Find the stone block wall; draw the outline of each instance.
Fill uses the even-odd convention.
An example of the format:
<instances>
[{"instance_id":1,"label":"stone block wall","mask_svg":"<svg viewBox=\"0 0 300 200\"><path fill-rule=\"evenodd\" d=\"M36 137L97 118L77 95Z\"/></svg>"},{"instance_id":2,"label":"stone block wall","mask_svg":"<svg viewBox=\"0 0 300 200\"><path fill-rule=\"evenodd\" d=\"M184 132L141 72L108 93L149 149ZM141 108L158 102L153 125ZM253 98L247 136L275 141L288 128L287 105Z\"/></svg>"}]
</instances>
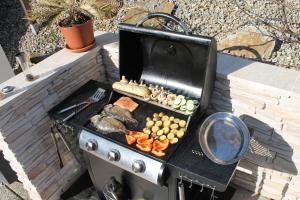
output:
<instances>
[{"instance_id":1,"label":"stone block wall","mask_svg":"<svg viewBox=\"0 0 300 200\"><path fill-rule=\"evenodd\" d=\"M288 69L279 68L274 66L223 54L218 54L217 77L216 76L215 86L208 112L210 113L226 111L224 112L231 112L240 117L247 125L252 135L249 151L246 155L240 162L232 182L253 192L259 195L277 200L278 199L293 200L300 199L300 112L300 72ZM112 46L103 52L103 61L108 75L111 82L119 78L118 69L118 49Z\"/></svg>"},{"instance_id":2,"label":"stone block wall","mask_svg":"<svg viewBox=\"0 0 300 200\"><path fill-rule=\"evenodd\" d=\"M66 149L61 140L58 143L62 157L64 167L60 168L57 154L50 133L51 121L47 113L51 108L60 102L90 79L105 81L105 73L100 49L103 43L101 33L96 33L97 37L97 46L88 52L76 54L66 50L62 50L36 65L32 68L33 74L41 76L37 80L31 83L24 81L24 75L21 74L1 84L1 88L6 85L11 85L17 88L16 93L0 101L0 148L3 152L5 159L9 161L12 168L17 174L19 180L23 183L25 188L28 192L31 199L35 200L44 199L59 199L61 194L82 174L82 170L80 166L73 157L71 153Z\"/></svg>"},{"instance_id":3,"label":"stone block wall","mask_svg":"<svg viewBox=\"0 0 300 200\"><path fill-rule=\"evenodd\" d=\"M210 107L210 112L223 111L231 112L241 117L248 127L252 135L249 150L239 164L240 167L233 178L233 182L263 196L275 199L287 199L292 200L300 198L300 177L299 175L300 165L300 94L298 91L300 84L300 72L281 68L225 55L219 55L218 60L218 64L217 77ZM228 74L229 67L232 68ZM231 63L226 62L231 59Z\"/></svg>"}]
</instances>

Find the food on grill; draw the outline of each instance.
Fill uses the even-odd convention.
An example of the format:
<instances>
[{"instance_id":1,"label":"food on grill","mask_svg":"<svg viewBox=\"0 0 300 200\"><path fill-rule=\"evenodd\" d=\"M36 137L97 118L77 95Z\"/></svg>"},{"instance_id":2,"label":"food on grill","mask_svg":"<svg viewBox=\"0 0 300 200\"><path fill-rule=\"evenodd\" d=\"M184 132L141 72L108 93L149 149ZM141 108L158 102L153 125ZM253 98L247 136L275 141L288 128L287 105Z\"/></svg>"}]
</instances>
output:
<instances>
[{"instance_id":1,"label":"food on grill","mask_svg":"<svg viewBox=\"0 0 300 200\"><path fill-rule=\"evenodd\" d=\"M167 137L169 140L174 138L175 137L174 133L169 133L167 136Z\"/></svg>"},{"instance_id":2,"label":"food on grill","mask_svg":"<svg viewBox=\"0 0 300 200\"><path fill-rule=\"evenodd\" d=\"M146 126L146 128L150 128L154 125L154 121L147 121Z\"/></svg>"},{"instance_id":3,"label":"food on grill","mask_svg":"<svg viewBox=\"0 0 300 200\"><path fill-rule=\"evenodd\" d=\"M196 100L192 100L182 95L178 95L173 102L171 106L175 109L178 110L185 112L188 114L192 114L196 108L198 103Z\"/></svg>"},{"instance_id":4,"label":"food on grill","mask_svg":"<svg viewBox=\"0 0 300 200\"><path fill-rule=\"evenodd\" d=\"M136 143L136 147L141 150L146 152L150 152L159 157L166 155L164 151L168 148L169 144L175 144L184 136L186 124L186 121L172 116L170 117L161 112L162 113L153 113L152 117L146 117L146 123L145 127L142 132L138 132L130 131L126 136L126 140L128 144L132 144Z\"/></svg>"},{"instance_id":5,"label":"food on grill","mask_svg":"<svg viewBox=\"0 0 300 200\"><path fill-rule=\"evenodd\" d=\"M159 129L159 127L157 126L153 126L151 129L153 133L156 133Z\"/></svg>"},{"instance_id":6,"label":"food on grill","mask_svg":"<svg viewBox=\"0 0 300 200\"><path fill-rule=\"evenodd\" d=\"M176 136L179 138L182 138L184 134L184 131L183 130L179 130L176 132Z\"/></svg>"},{"instance_id":7,"label":"food on grill","mask_svg":"<svg viewBox=\"0 0 300 200\"><path fill-rule=\"evenodd\" d=\"M125 77L126 76L122 76L122 79L118 82L113 83L112 88L118 90L132 94L145 98L150 96L151 94L151 92L145 85L141 84L137 84L136 82L132 81L128 82Z\"/></svg>"},{"instance_id":8,"label":"food on grill","mask_svg":"<svg viewBox=\"0 0 300 200\"><path fill-rule=\"evenodd\" d=\"M170 143L172 144L176 144L178 142L178 138L174 137L175 138L170 139Z\"/></svg>"},{"instance_id":9,"label":"food on grill","mask_svg":"<svg viewBox=\"0 0 300 200\"><path fill-rule=\"evenodd\" d=\"M130 98L128 97L120 97L115 103L114 101L114 105L118 106L124 109L127 109L131 112L133 112L138 106L139 105Z\"/></svg>"},{"instance_id":10,"label":"food on grill","mask_svg":"<svg viewBox=\"0 0 300 200\"><path fill-rule=\"evenodd\" d=\"M112 117L120 121L125 123L125 124L129 126L136 127L138 125L138 121L132 117L131 113L126 109L124 109L118 106L110 104L109 104L105 106L103 111L105 115Z\"/></svg>"},{"instance_id":11,"label":"food on grill","mask_svg":"<svg viewBox=\"0 0 300 200\"><path fill-rule=\"evenodd\" d=\"M149 139L149 135L144 133L140 132L129 131L126 135L125 134L127 143L131 145L136 143L136 147L142 151L149 152L150 152L159 157L161 157L165 155L165 154L163 151L167 149L170 143L168 139L165 138L164 140L154 140L151 136Z\"/></svg>"},{"instance_id":12,"label":"food on grill","mask_svg":"<svg viewBox=\"0 0 300 200\"><path fill-rule=\"evenodd\" d=\"M157 140L156 139L153 143L153 149L162 151L167 149L169 145L169 140L165 139L167 140L161 140L163 141Z\"/></svg>"},{"instance_id":13,"label":"food on grill","mask_svg":"<svg viewBox=\"0 0 300 200\"><path fill-rule=\"evenodd\" d=\"M150 135L151 134L151 130L148 128L144 128L143 131L145 134Z\"/></svg>"},{"instance_id":14,"label":"food on grill","mask_svg":"<svg viewBox=\"0 0 300 200\"><path fill-rule=\"evenodd\" d=\"M159 103L163 105L171 107L173 109L181 111L186 113L187 114L192 114L196 108L198 104L198 100L193 100L188 97L181 95L177 95L166 89L158 85L149 84L149 86L143 83L143 81L139 84L135 81L130 80L129 82L125 77L126 76L122 76L122 79L118 82L116 82L111 86L115 89L135 95L142 97L147 101L151 101ZM162 121L166 121L168 119L164 118L166 119L162 119ZM154 116L157 117L162 117L158 115L159 116Z\"/></svg>"},{"instance_id":15,"label":"food on grill","mask_svg":"<svg viewBox=\"0 0 300 200\"><path fill-rule=\"evenodd\" d=\"M186 125L186 121L182 120L180 120L178 124L179 124L180 127L184 128Z\"/></svg>"},{"instance_id":16,"label":"food on grill","mask_svg":"<svg viewBox=\"0 0 300 200\"><path fill-rule=\"evenodd\" d=\"M167 139L167 136L165 135L163 135L159 137L160 138L158 139L162 141Z\"/></svg>"},{"instance_id":17,"label":"food on grill","mask_svg":"<svg viewBox=\"0 0 300 200\"><path fill-rule=\"evenodd\" d=\"M94 115L90 120L93 126L98 130L103 133L110 133L119 132L126 133L127 131L126 127L119 121L118 120L111 117L106 116L102 115Z\"/></svg>"},{"instance_id":18,"label":"food on grill","mask_svg":"<svg viewBox=\"0 0 300 200\"><path fill-rule=\"evenodd\" d=\"M143 151L148 152L150 152L152 148L152 144L136 144L137 148L138 148Z\"/></svg>"},{"instance_id":19,"label":"food on grill","mask_svg":"<svg viewBox=\"0 0 300 200\"><path fill-rule=\"evenodd\" d=\"M165 152L159 150L153 149L151 151L152 155L153 154L157 156L157 157L161 157L165 156Z\"/></svg>"},{"instance_id":20,"label":"food on grill","mask_svg":"<svg viewBox=\"0 0 300 200\"><path fill-rule=\"evenodd\" d=\"M152 138L148 139L144 138L139 138L138 140L137 138L137 143L141 145L147 145L148 144L149 145L153 143L154 139Z\"/></svg>"},{"instance_id":21,"label":"food on grill","mask_svg":"<svg viewBox=\"0 0 300 200\"><path fill-rule=\"evenodd\" d=\"M126 135L126 140L129 145L130 143L130 145L135 143L137 139L133 136L132 135L126 134L125 137Z\"/></svg>"},{"instance_id":22,"label":"food on grill","mask_svg":"<svg viewBox=\"0 0 300 200\"><path fill-rule=\"evenodd\" d=\"M166 140L164 139L172 140L171 144L174 144L178 142L178 138L182 138L183 137L185 132L186 122L185 120L182 120L173 116L168 116L161 112L162 113L153 113L153 118L147 117L146 120L146 126L143 130L143 132L148 134L155 139L162 140L160 141Z\"/></svg>"}]
</instances>

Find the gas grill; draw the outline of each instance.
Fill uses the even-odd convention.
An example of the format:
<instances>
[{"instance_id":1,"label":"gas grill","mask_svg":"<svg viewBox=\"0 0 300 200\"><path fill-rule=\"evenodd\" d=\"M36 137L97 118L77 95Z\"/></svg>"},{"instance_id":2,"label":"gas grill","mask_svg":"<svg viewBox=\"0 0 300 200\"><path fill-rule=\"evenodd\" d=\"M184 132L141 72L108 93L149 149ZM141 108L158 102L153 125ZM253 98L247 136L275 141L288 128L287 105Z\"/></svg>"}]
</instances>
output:
<instances>
[{"instance_id":1,"label":"gas grill","mask_svg":"<svg viewBox=\"0 0 300 200\"><path fill-rule=\"evenodd\" d=\"M138 81L142 80L147 84L157 84L176 93L188 96L198 100L199 104L195 111L189 115L144 100L138 97L115 90L108 85L94 81L90 81L60 104L50 111L50 115L59 124L67 114L56 114L59 110L79 102L88 97L99 87L105 89L105 98L82 111L73 118L61 125L69 127L78 135L79 148L83 150L87 167L94 184L102 199L114 199L105 191L112 177L122 185L124 195L131 199L167 199L174 200L182 197L177 190L178 183L188 183L189 187L185 187L186 194L193 193L194 197L206 188L211 189L214 198L214 191L224 192L227 187L238 163L227 165L219 165L211 161L202 153L198 139L198 131L205 116L205 112L212 92L216 70L216 44L214 38L193 35L189 29L176 17L161 13L154 13L149 15L136 25L120 24L120 49L119 53L120 59L119 73L129 79ZM134 145L128 145L123 134L117 133L103 134L94 128L89 120L92 116L102 111L104 106L115 101L122 96L129 96L140 106L131 114L140 122L136 130L141 130L145 125L145 118L156 112L160 112L183 119L187 121L187 130L185 136L176 144L169 147L166 151L166 156L160 157L140 150ZM143 22L154 17L163 17L179 24L183 29L185 33L165 31L142 27ZM194 188L198 188L196 193Z\"/></svg>"}]
</instances>

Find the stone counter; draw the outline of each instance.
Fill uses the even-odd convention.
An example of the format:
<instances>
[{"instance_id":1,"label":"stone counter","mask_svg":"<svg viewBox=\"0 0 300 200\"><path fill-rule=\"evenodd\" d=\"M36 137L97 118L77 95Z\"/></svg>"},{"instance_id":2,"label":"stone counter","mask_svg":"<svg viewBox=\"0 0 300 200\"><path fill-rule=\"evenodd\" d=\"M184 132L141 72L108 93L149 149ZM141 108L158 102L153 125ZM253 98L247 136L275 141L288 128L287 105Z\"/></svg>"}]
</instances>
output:
<instances>
[{"instance_id":1,"label":"stone counter","mask_svg":"<svg viewBox=\"0 0 300 200\"><path fill-rule=\"evenodd\" d=\"M32 199L57 199L81 173L81 169L72 156L59 140L59 145L63 151L62 155L65 166L60 170L58 158L50 134L50 120L47 111L89 80L92 79L111 82L118 79L118 50L117 37L112 34L97 32L97 46L88 52L82 53L72 53L64 49L51 56L33 67L33 73L41 77L33 82L26 82L21 74L1 84L0 88L7 85L12 85L17 87L16 93L0 101L0 147L13 169L17 172L18 178L23 184ZM261 195L275 199L297 199L300 195L300 178L299 174L300 162L300 72L290 70L227 55L218 54L217 78L211 102L208 112L225 111L232 112L242 118L249 128L253 136L248 153L240 163L232 182Z\"/></svg>"}]
</instances>

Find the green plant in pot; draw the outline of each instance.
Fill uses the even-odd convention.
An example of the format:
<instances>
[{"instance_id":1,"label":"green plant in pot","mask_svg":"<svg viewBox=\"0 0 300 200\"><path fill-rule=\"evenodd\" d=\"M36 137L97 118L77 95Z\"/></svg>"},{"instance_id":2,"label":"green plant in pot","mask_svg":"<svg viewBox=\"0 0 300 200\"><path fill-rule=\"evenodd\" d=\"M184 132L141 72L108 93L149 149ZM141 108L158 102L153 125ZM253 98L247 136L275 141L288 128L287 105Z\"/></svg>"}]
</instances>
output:
<instances>
[{"instance_id":1,"label":"green plant in pot","mask_svg":"<svg viewBox=\"0 0 300 200\"><path fill-rule=\"evenodd\" d=\"M86 51L90 49L94 46L95 42L93 27L93 17L100 19L108 19L114 17L122 6L122 1L118 0L38 0L33 10L32 17L31 21L37 21L42 24L47 26L57 22L62 33L65 41L65 47L70 50L74 52L81 52Z\"/></svg>"}]
</instances>

